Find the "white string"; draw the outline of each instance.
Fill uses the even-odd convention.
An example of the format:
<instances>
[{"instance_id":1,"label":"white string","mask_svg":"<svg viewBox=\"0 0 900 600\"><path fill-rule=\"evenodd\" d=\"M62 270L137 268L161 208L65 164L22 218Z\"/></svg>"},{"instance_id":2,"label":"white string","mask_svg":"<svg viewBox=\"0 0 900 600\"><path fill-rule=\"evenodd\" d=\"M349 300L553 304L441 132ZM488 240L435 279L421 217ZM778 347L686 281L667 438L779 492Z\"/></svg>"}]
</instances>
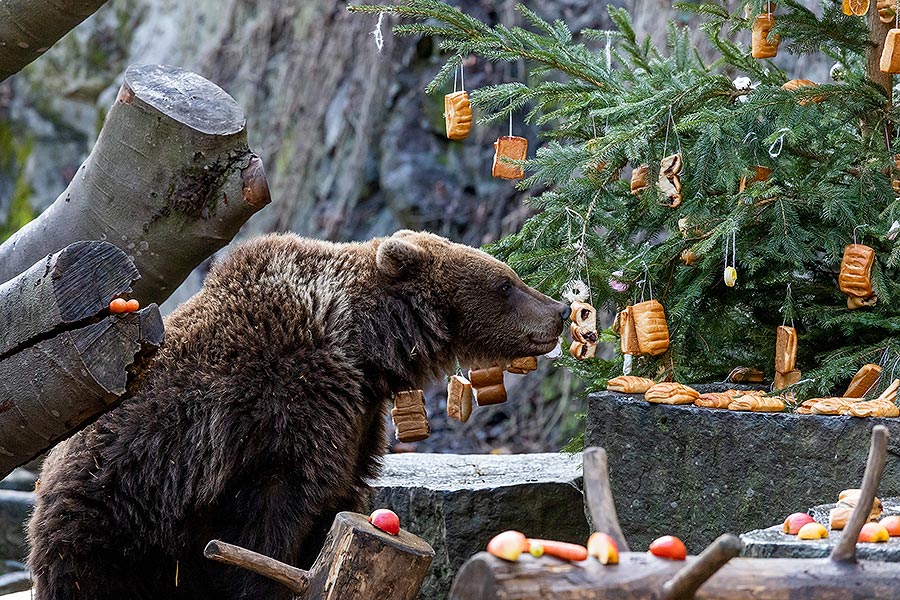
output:
<instances>
[{"instance_id":1,"label":"white string","mask_svg":"<svg viewBox=\"0 0 900 600\"><path fill-rule=\"evenodd\" d=\"M607 72L611 72L612 61L611 48L611 32L607 30L606 35L605 58L606 64L606 68Z\"/></svg>"},{"instance_id":2,"label":"white string","mask_svg":"<svg viewBox=\"0 0 900 600\"><path fill-rule=\"evenodd\" d=\"M853 230L853 236L852 234L853 243L857 245L857 236L856 232L858 228L864 227L867 225L865 224L859 224L861 225L857 225Z\"/></svg>"},{"instance_id":3,"label":"white string","mask_svg":"<svg viewBox=\"0 0 900 600\"><path fill-rule=\"evenodd\" d=\"M464 65L462 60L461 58L459 66L460 78L460 82L461 90L465 91L464 76Z\"/></svg>"},{"instance_id":4,"label":"white string","mask_svg":"<svg viewBox=\"0 0 900 600\"><path fill-rule=\"evenodd\" d=\"M786 311L787 301L792 298L791 289L791 282L788 282L787 285L786 297L786 301L785 306L782 307L783 319L782 327L786 324ZM791 323L791 327L794 327L794 321L792 313Z\"/></svg>"},{"instance_id":5,"label":"white string","mask_svg":"<svg viewBox=\"0 0 900 600\"><path fill-rule=\"evenodd\" d=\"M457 91L457 83L459 71L459 65L457 65L457 66L454 70L454 83L453 92L456 93Z\"/></svg>"},{"instance_id":6,"label":"white string","mask_svg":"<svg viewBox=\"0 0 900 600\"><path fill-rule=\"evenodd\" d=\"M513 113L511 100L510 98L509 117L509 137L513 137L513 116L512 111Z\"/></svg>"},{"instance_id":7,"label":"white string","mask_svg":"<svg viewBox=\"0 0 900 600\"><path fill-rule=\"evenodd\" d=\"M384 40L383 35L381 30L384 17L385 13L380 11L378 20L374 30L370 33L374 36L375 44L379 52L383 50Z\"/></svg>"},{"instance_id":8,"label":"white string","mask_svg":"<svg viewBox=\"0 0 900 600\"><path fill-rule=\"evenodd\" d=\"M779 138L773 142L768 151L771 158L773 159L777 158L780 154L783 148L784 137L790 130L786 128L783 128L778 131L782 133ZM778 147L777 151L775 150L776 144Z\"/></svg>"},{"instance_id":9,"label":"white string","mask_svg":"<svg viewBox=\"0 0 900 600\"><path fill-rule=\"evenodd\" d=\"M748 144L748 140L752 140L752 145L754 156L754 161L759 164L757 152L758 148L758 143L759 139L755 131L749 131L745 136L742 142L743 146Z\"/></svg>"}]
</instances>

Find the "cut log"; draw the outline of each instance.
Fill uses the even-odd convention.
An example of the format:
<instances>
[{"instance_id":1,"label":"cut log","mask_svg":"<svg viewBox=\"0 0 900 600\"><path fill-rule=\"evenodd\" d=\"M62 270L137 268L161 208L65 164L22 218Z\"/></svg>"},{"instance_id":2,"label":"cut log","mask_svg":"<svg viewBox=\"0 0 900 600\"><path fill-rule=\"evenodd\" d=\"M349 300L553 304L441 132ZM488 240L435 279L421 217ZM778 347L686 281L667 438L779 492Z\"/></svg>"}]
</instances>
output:
<instances>
[{"instance_id":1,"label":"cut log","mask_svg":"<svg viewBox=\"0 0 900 600\"><path fill-rule=\"evenodd\" d=\"M397 536L390 535L373 527L364 515L348 512L339 512L336 516L319 556L309 571L304 571L248 550L215 540L209 542L204 552L207 558L241 567L277 581L292 590L300 600L320 600L350 598L357 600L412 600L416 599L435 552L424 540L402 529Z\"/></svg>"},{"instance_id":2,"label":"cut log","mask_svg":"<svg viewBox=\"0 0 900 600\"><path fill-rule=\"evenodd\" d=\"M4 0L0 6L0 82L14 74L39 57L68 32L100 8L108 0L68 0L64 3L57 0Z\"/></svg>"},{"instance_id":3,"label":"cut log","mask_svg":"<svg viewBox=\"0 0 900 600\"><path fill-rule=\"evenodd\" d=\"M620 527L609 482L608 471L608 464L606 452L603 448L591 447L584 450L584 490L585 502L588 507L594 530L610 535L616 543L621 552L627 552L629 548Z\"/></svg>"},{"instance_id":4,"label":"cut log","mask_svg":"<svg viewBox=\"0 0 900 600\"><path fill-rule=\"evenodd\" d=\"M197 265L230 241L244 222L270 201L262 161L248 149L244 113L225 91L198 75L173 67L151 65L128 67L118 97L109 112L93 150L67 188L46 211L0 246L0 281L6 281L31 266L37 260L78 240L107 240L124 250L134 261L143 278L135 285L134 296L144 305L163 302Z\"/></svg>"},{"instance_id":5,"label":"cut log","mask_svg":"<svg viewBox=\"0 0 900 600\"><path fill-rule=\"evenodd\" d=\"M106 242L75 242L36 263L23 273L0 286L0 478L37 455L135 390L144 371L163 338L163 324L156 304L132 314L110 315L107 310L111 300L130 291L133 282L140 278L134 264L121 250Z\"/></svg>"}]
</instances>

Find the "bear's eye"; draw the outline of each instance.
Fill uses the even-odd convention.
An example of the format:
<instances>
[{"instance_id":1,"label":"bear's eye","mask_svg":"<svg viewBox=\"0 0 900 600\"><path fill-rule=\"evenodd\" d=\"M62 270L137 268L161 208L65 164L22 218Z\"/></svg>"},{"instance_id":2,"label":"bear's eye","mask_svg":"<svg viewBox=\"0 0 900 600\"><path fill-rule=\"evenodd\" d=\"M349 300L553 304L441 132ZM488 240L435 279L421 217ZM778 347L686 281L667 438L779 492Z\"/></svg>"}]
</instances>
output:
<instances>
[{"instance_id":1,"label":"bear's eye","mask_svg":"<svg viewBox=\"0 0 900 600\"><path fill-rule=\"evenodd\" d=\"M512 290L512 284L508 281L502 284L500 288L501 292L505 294L509 294Z\"/></svg>"}]
</instances>

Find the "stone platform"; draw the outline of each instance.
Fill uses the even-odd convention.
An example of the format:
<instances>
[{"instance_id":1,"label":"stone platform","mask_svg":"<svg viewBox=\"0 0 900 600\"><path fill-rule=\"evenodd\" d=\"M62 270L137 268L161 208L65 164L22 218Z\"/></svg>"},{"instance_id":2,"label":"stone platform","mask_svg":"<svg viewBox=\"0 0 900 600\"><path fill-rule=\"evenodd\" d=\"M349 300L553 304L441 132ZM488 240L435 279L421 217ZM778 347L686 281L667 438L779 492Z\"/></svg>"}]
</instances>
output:
<instances>
[{"instance_id":1,"label":"stone platform","mask_svg":"<svg viewBox=\"0 0 900 600\"><path fill-rule=\"evenodd\" d=\"M891 433L887 462L879 496L900 495L900 419L867 419L775 413L749 413L647 403L643 397L609 392L590 394L584 445L604 447L608 452L611 484L622 529L633 550L645 549L659 535L672 534L683 538L691 553L698 553L723 532L739 533L767 527L788 515L836 496L841 489L860 486L868 452L871 430L877 423L887 426ZM697 391L722 391L723 385L697 385Z\"/></svg>"},{"instance_id":2,"label":"stone platform","mask_svg":"<svg viewBox=\"0 0 900 600\"><path fill-rule=\"evenodd\" d=\"M742 534L741 538L745 545L741 556L760 558L819 558L828 556L842 537L843 532L829 530L829 537L821 540L798 540L795 535L783 534L781 523L764 529L759 529ZM886 543L857 543L857 556L862 559L890 562L900 562L900 538L893 537ZM828 528L828 514L835 504L827 504L814 507L808 511L813 518ZM900 498L882 498L883 508L882 517L900 514ZM801 508L793 512L802 512Z\"/></svg>"}]
</instances>

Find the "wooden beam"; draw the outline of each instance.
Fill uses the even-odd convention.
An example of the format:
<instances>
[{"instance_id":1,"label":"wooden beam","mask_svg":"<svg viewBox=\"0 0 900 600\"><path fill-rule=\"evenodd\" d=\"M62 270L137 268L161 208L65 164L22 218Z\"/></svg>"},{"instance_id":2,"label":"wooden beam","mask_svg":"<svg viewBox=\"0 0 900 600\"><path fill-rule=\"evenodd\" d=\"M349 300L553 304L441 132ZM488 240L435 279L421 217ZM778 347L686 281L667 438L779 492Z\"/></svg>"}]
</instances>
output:
<instances>
[{"instance_id":1,"label":"wooden beam","mask_svg":"<svg viewBox=\"0 0 900 600\"><path fill-rule=\"evenodd\" d=\"M216 540L211 540L204 549L204 556L209 559L226 564L240 567L278 582L296 594L304 594L309 586L309 572L286 564L282 562L244 548Z\"/></svg>"}]
</instances>

